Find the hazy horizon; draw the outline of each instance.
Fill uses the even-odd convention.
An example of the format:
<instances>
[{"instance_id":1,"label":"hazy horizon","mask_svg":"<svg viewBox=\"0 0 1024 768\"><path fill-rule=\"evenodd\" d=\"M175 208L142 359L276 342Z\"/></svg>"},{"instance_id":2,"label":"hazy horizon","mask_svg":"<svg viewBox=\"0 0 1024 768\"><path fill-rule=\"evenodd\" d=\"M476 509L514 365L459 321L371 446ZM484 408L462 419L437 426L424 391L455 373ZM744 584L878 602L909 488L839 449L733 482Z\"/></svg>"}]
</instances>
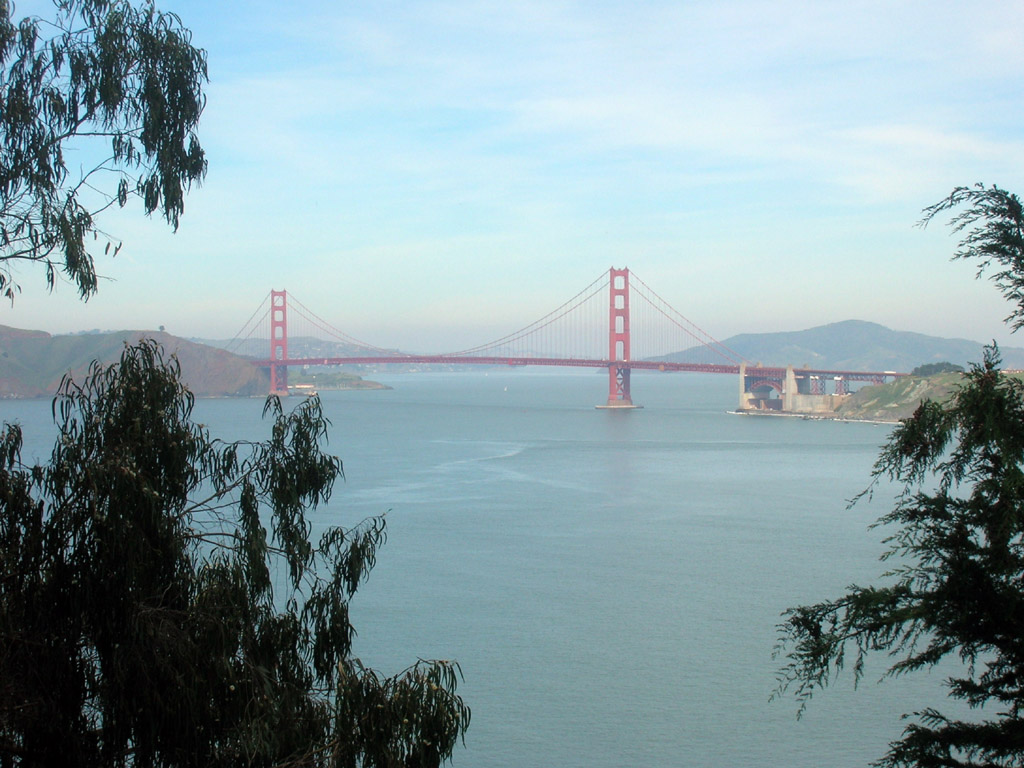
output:
<instances>
[{"instance_id":1,"label":"hazy horizon","mask_svg":"<svg viewBox=\"0 0 1024 768\"><path fill-rule=\"evenodd\" d=\"M817 330L829 326L853 322L880 325L890 331L901 333L919 333L914 331L888 327L870 320L856 319L847 319L816 326L768 331L741 332L717 341L727 342L746 336L798 333ZM54 336L79 336L153 331L158 332L159 328L126 327L120 328L102 328L79 329L62 332L47 332ZM390 348L408 354L440 354L453 353L455 349L442 349L431 345L432 340L427 336L422 336L425 346L399 346ZM186 340L200 343L213 342L220 344L232 341L233 337L221 337L206 335L201 333L187 336L175 333L173 329L165 328L165 332ZM928 337L950 341L966 341L984 345L990 344L992 339L974 339L962 336L939 336L932 334L920 334ZM303 332L296 334L289 333L289 338L315 338L328 341L342 341L323 333L308 334ZM998 344L1001 349L1024 349L1024 337L1017 344L1012 336L1008 344ZM19 330L35 331L46 330L35 328L24 328ZM269 336L254 336L250 338L266 339L269 343ZM674 351L683 352L689 347L684 347ZM415 338L417 334L409 334L410 338ZM482 343L491 340L480 339ZM238 354L252 354L246 351Z\"/></svg>"}]
</instances>

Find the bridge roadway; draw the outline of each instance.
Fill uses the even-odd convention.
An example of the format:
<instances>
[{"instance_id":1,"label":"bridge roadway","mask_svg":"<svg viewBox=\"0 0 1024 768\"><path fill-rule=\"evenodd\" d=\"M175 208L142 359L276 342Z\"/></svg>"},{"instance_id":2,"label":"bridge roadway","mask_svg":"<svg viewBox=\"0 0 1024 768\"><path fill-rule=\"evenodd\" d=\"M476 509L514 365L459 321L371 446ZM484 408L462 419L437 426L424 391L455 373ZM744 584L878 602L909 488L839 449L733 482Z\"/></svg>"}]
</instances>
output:
<instances>
[{"instance_id":1,"label":"bridge roadway","mask_svg":"<svg viewBox=\"0 0 1024 768\"><path fill-rule=\"evenodd\" d=\"M629 361L615 361L574 358L502 357L453 356L443 355L396 355L392 356L324 357L253 361L256 366L286 365L290 366L406 364L495 365L503 365L516 367L529 365L569 367L606 368L614 366L636 370L651 370L667 372L691 372L738 375L741 367L736 365L689 363L645 360ZM798 368L793 371L800 377L813 376L833 378L838 377L850 381L862 381L873 382L891 377L906 375L892 372L841 371L820 369ZM768 378L784 378L788 369L784 367L764 367L747 364L747 375Z\"/></svg>"}]
</instances>

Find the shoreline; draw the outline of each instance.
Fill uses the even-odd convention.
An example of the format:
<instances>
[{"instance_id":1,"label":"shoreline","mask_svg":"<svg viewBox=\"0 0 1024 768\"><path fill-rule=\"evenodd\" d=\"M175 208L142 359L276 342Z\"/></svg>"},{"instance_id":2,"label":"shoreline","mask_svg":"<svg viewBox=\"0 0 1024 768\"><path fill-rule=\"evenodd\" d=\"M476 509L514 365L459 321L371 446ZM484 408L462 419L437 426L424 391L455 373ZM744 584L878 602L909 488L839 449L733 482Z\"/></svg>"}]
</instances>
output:
<instances>
[{"instance_id":1,"label":"shoreline","mask_svg":"<svg viewBox=\"0 0 1024 768\"><path fill-rule=\"evenodd\" d=\"M865 419L845 417L837 415L806 414L802 413L777 411L753 411L731 410L726 413L740 416L761 417L794 418L805 420L826 421L832 421L848 423L859 423L881 425L893 425L898 424L900 420Z\"/></svg>"}]
</instances>

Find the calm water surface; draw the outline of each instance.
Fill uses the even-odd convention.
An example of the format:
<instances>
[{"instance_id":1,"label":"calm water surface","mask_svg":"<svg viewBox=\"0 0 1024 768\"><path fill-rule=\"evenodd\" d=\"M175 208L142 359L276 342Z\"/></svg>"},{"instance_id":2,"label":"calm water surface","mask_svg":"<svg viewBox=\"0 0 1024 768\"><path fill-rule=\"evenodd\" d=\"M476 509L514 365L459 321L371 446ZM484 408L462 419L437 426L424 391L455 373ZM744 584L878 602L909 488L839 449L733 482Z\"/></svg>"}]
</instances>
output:
<instances>
[{"instance_id":1,"label":"calm water surface","mask_svg":"<svg viewBox=\"0 0 1024 768\"><path fill-rule=\"evenodd\" d=\"M939 677L876 682L883 668L876 664L856 692L849 677L817 697L799 722L792 698L769 703L777 663L770 657L780 612L789 606L836 596L850 583L876 579L881 533L866 527L888 509L885 492L848 510L845 501L864 488L888 426L732 416L737 384L729 377L635 374L632 389L644 409L625 413L593 409L607 394L607 378L594 373L559 373L528 370L379 376L393 391L323 392L324 407L333 423L331 450L343 457L347 479L316 519L321 524L348 524L386 512L390 534L374 572L353 603L358 656L383 672L396 673L420 657L458 659L466 678L459 690L473 709L472 727L453 765L489 767L552 766L762 766L854 768L879 757L900 731L899 714L941 702ZM265 432L259 400L212 400L197 403L197 417L224 439L255 438ZM35 428L48 404L4 402L0 414ZM27 451L45 455L45 439L29 434Z\"/></svg>"}]
</instances>

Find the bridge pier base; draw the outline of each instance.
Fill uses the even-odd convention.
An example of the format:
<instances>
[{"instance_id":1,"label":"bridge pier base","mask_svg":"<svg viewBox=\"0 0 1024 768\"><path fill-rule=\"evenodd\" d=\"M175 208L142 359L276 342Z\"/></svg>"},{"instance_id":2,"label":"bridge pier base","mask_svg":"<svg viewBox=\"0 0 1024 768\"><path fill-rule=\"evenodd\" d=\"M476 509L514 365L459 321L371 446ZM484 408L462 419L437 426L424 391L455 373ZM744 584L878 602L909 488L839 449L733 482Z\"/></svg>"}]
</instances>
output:
<instances>
[{"instance_id":1,"label":"bridge pier base","mask_svg":"<svg viewBox=\"0 0 1024 768\"><path fill-rule=\"evenodd\" d=\"M270 366L270 390L269 394L281 397L289 397L287 371L287 366L282 364L276 364L272 363Z\"/></svg>"},{"instance_id":2,"label":"bridge pier base","mask_svg":"<svg viewBox=\"0 0 1024 768\"><path fill-rule=\"evenodd\" d=\"M594 406L600 409L630 409L643 408L632 402L630 391L630 376L631 370L628 365L613 364L609 366L609 396L606 404Z\"/></svg>"}]
</instances>

